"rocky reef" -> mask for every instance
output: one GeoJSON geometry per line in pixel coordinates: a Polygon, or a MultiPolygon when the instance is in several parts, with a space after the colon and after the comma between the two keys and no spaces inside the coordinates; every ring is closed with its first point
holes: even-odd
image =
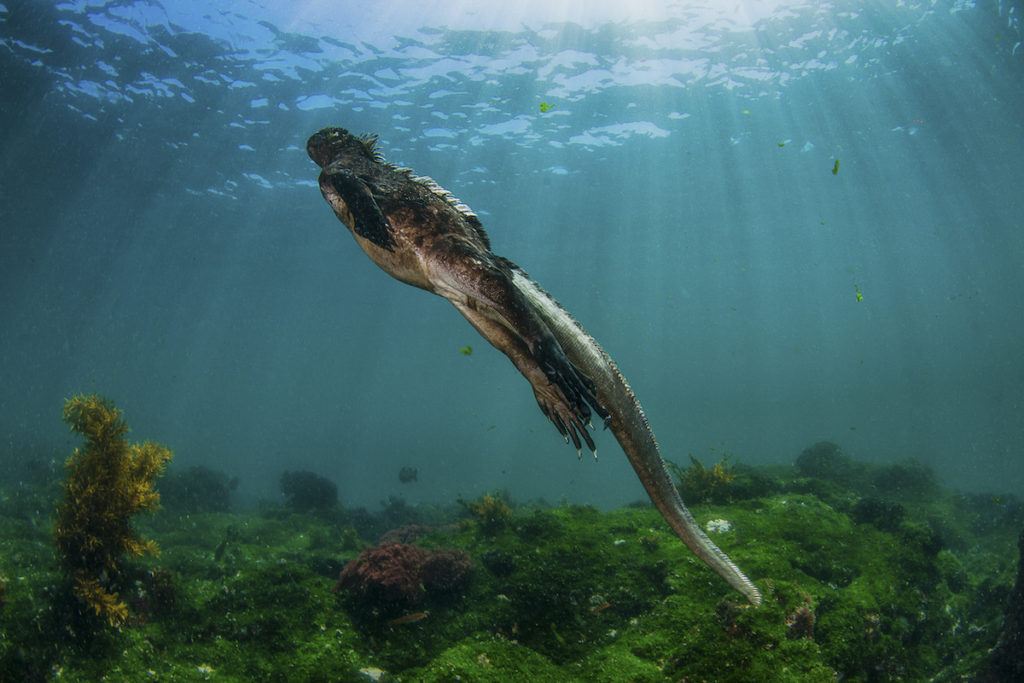
{"type": "Polygon", "coordinates": [[[56,674],[75,680],[174,680],[659,681],[671,680],[792,681],[986,680],[986,672],[1015,671],[1019,646],[1018,538],[1024,525],[1024,504],[1011,494],[966,495],[940,487],[933,473],[917,462],[865,464],[830,444],[816,445],[794,463],[752,469],[731,458],[721,469],[700,466],[713,480],[711,502],[691,505],[698,523],[751,574],[766,601],[752,609],[686,550],[647,503],[606,512],[590,506],[515,503],[506,492],[443,506],[385,502],[378,512],[345,510],[329,515],[266,505],[254,511],[168,511],[135,522],[163,548],[160,568],[141,557],[122,594],[132,615],[98,642],[70,638],[58,598],[62,577],[47,561],[53,549],[29,495],[8,496],[0,484],[0,576],[7,578],[0,615],[0,680],[48,680],[56,674]]]}
{"type": "Polygon", "coordinates": [[[285,500],[285,507],[294,511],[306,513],[316,511],[327,511],[336,506],[338,502],[337,487],[333,482],[315,473],[307,471],[285,471],[281,476],[279,482],[280,488],[285,500]]]}
{"type": "Polygon", "coordinates": [[[223,472],[203,466],[192,466],[180,471],[170,468],[163,478],[160,486],[163,506],[169,510],[188,514],[202,512],[225,512],[230,509],[232,494],[238,486],[239,481],[237,477],[232,478],[223,472]]]}

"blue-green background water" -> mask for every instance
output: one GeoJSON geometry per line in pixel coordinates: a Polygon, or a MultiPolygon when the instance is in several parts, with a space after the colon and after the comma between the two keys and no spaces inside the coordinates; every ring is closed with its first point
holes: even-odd
{"type": "Polygon", "coordinates": [[[373,505],[391,495],[438,502],[503,487],[517,497],[619,505],[644,494],[610,434],[600,435],[598,463],[567,448],[537,410],[527,383],[445,301],[391,280],[365,257],[319,196],[304,140],[326,124],[379,134],[388,159],[434,178],[479,213],[496,251],[520,264],[582,322],[618,363],[644,404],[667,459],[717,461],[724,450],[746,463],[789,462],[807,444],[829,438],[863,461],[920,459],[960,489],[1024,493],[1024,308],[1020,273],[1024,257],[1024,61],[1019,2],[846,2],[632,3],[379,2],[4,2],[0,13],[0,458],[65,457],[75,444],[59,417],[64,396],[100,391],[122,406],[136,438],[158,440],[176,450],[176,465],[204,464],[240,476],[242,499],[275,498],[282,469],[311,469],[336,481],[344,505],[373,505]],[[419,468],[419,482],[402,486],[396,474],[404,464],[419,468]]]}

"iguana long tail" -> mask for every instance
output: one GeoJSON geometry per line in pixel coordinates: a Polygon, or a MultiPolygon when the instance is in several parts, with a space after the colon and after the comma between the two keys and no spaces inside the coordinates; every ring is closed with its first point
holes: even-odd
{"type": "Polygon", "coordinates": [[[610,357],[570,314],[521,270],[515,269],[513,273],[515,285],[530,302],[549,328],[572,363],[596,384],[598,400],[610,414],[608,424],[654,504],[681,540],[702,560],[755,606],[762,602],[760,592],[727,555],[714,544],[701,529],[681,499],[665,467],[654,435],[648,424],[645,414],[632,390],[610,357]]]}

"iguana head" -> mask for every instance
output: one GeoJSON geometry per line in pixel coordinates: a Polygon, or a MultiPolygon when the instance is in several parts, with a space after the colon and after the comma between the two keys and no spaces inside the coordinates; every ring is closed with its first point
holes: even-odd
{"type": "Polygon", "coordinates": [[[375,148],[377,135],[361,136],[355,136],[349,133],[346,129],[338,127],[329,127],[321,130],[310,137],[307,143],[307,152],[310,158],[322,168],[326,168],[331,163],[345,157],[362,157],[375,162],[383,161],[375,148]]]}

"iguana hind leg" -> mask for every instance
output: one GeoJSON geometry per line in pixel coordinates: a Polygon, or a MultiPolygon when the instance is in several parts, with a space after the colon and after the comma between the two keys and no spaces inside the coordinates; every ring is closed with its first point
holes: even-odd
{"type": "MultiPolygon", "coordinates": [[[[552,335],[545,328],[538,332],[545,340],[535,343],[532,349],[518,331],[510,328],[504,316],[491,307],[483,305],[476,298],[466,301],[452,301],[454,305],[482,336],[508,357],[520,372],[530,383],[539,407],[567,442],[571,441],[579,453],[584,442],[593,453],[596,447],[586,427],[590,423],[591,407],[604,419],[608,412],[596,400],[594,384],[571,363],[552,335]]],[[[543,322],[535,321],[542,327],[543,322]]]]}

